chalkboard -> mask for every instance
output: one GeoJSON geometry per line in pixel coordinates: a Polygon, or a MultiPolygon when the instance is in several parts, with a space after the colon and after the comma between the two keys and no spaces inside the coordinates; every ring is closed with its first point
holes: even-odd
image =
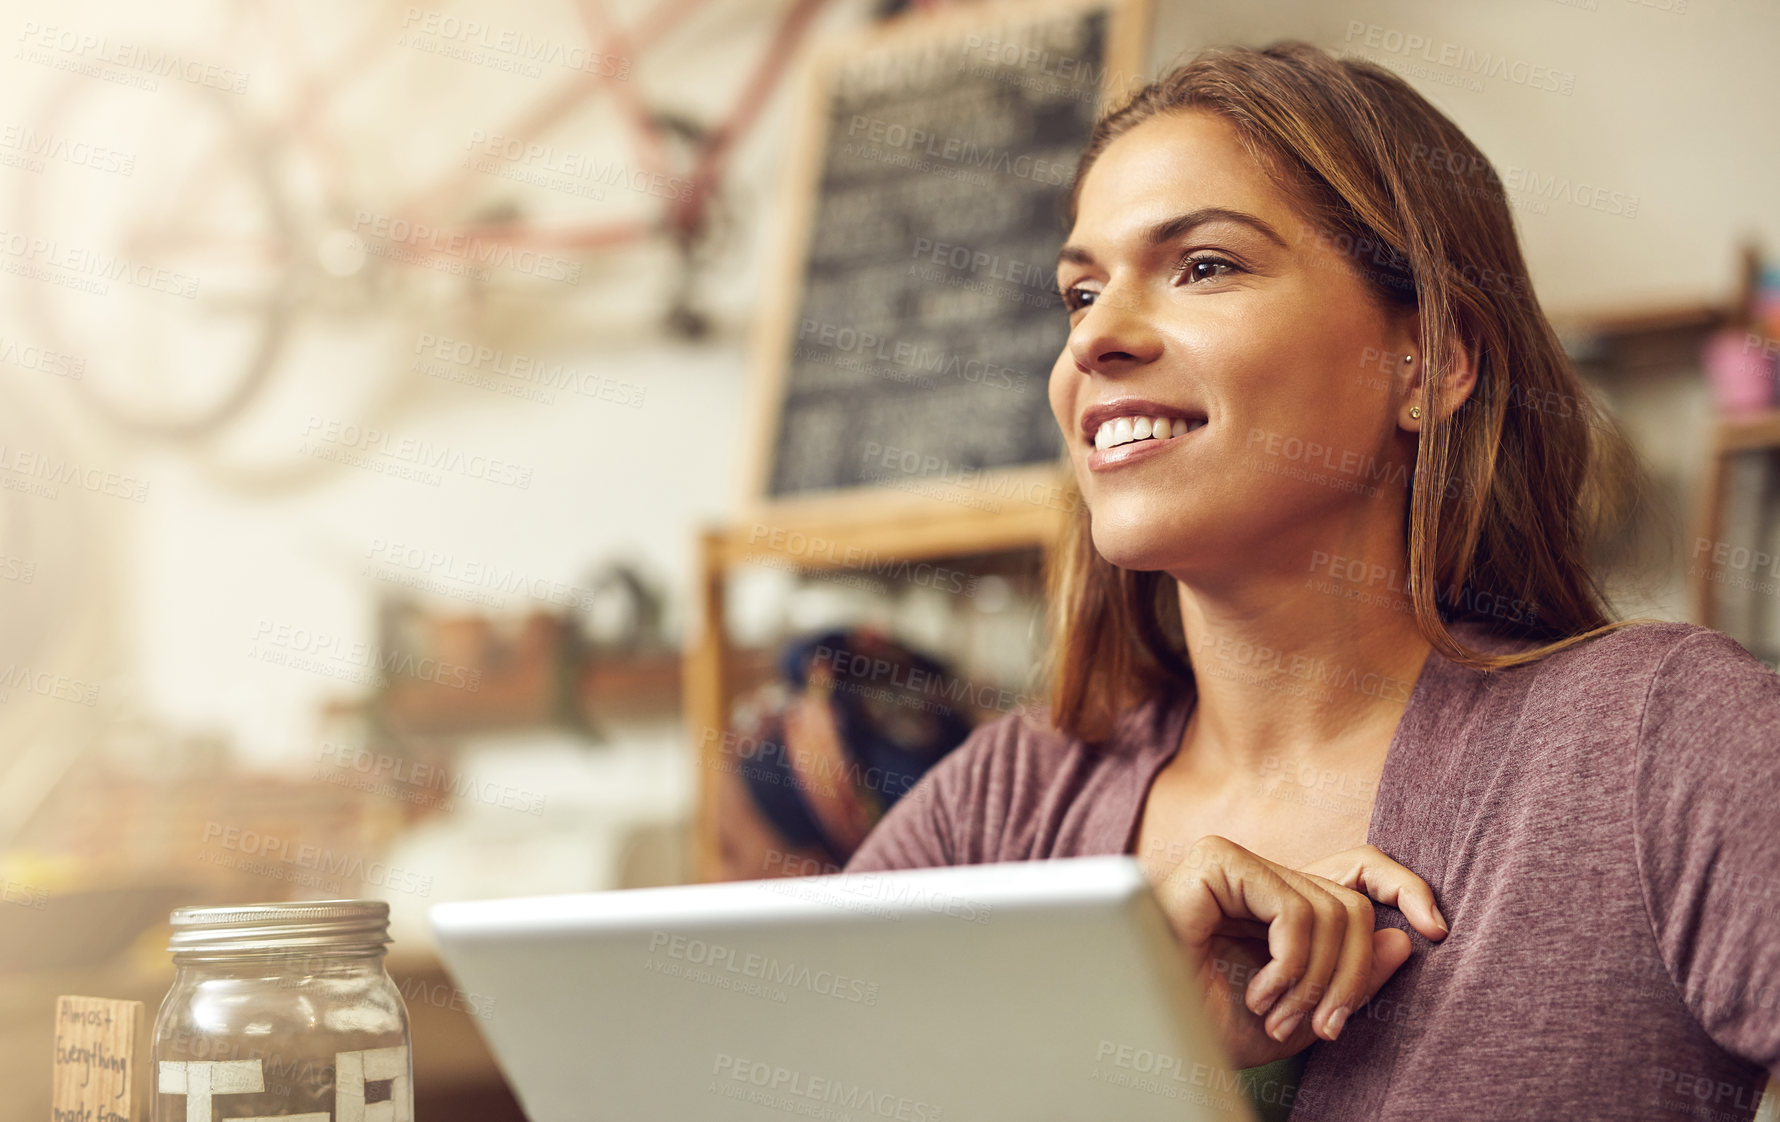
{"type": "Polygon", "coordinates": [[[816,70],[812,138],[795,191],[801,217],[793,242],[794,264],[761,360],[773,367],[763,384],[770,401],[757,465],[756,496],[769,501],[869,488],[921,491],[928,482],[989,481],[996,470],[1057,464],[1064,447],[1046,395],[1050,371],[1066,340],[1068,321],[1055,287],[1056,255],[1064,236],[1064,207],[1077,159],[1105,102],[1137,84],[1140,4],[1104,1],[976,9],[965,19],[921,20],[834,55],[816,70]]]}

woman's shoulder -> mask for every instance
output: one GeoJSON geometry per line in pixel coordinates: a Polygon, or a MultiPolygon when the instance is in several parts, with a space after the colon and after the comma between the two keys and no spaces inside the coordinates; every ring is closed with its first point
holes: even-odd
{"type": "Polygon", "coordinates": [[[1044,702],[1001,714],[977,726],[935,769],[946,768],[954,781],[968,777],[980,782],[990,780],[1024,787],[1045,786],[1085,767],[1112,768],[1134,764],[1161,745],[1167,721],[1175,702],[1157,697],[1137,705],[1120,716],[1109,738],[1090,743],[1054,724],[1050,706],[1044,702]]]}
{"type": "MultiPolygon", "coordinates": [[[[1725,633],[1684,621],[1633,621],[1532,661],[1482,673],[1486,694],[1509,706],[1523,728],[1588,724],[1596,740],[1619,736],[1645,743],[1732,723],[1750,727],[1780,727],[1780,676],[1725,633]]],[[[1472,648],[1503,653],[1539,646],[1536,642],[1493,637],[1474,628],[1454,632],[1472,648]]]]}
{"type": "MultiPolygon", "coordinates": [[[[1052,725],[1049,708],[1042,705],[1003,713],[981,723],[890,809],[848,864],[848,871],[868,871],[1019,859],[1070,848],[1055,835],[1048,811],[1076,804],[1084,791],[1115,789],[1136,773],[1136,765],[1164,746],[1172,703],[1151,700],[1124,714],[1108,742],[1092,744],[1052,725]]],[[[1076,829],[1098,836],[1107,828],[1094,815],[1114,814],[1116,809],[1096,802],[1087,815],[1094,822],[1075,822],[1076,829]]]]}
{"type": "MultiPolygon", "coordinates": [[[[1758,681],[1765,677],[1780,682],[1772,670],[1725,633],[1682,621],[1651,620],[1630,622],[1534,660],[1490,673],[1542,685],[1584,691],[1593,696],[1647,692],[1659,682],[1702,671],[1758,681]]],[[[1513,653],[1538,647],[1539,641],[1499,636],[1476,624],[1454,626],[1454,634],[1470,648],[1491,653],[1513,653]]]]}

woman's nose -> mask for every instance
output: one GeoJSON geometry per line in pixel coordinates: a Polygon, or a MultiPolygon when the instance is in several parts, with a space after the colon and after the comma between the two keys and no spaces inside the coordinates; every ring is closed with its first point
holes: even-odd
{"type": "Polygon", "coordinates": [[[1161,339],[1143,305],[1126,292],[1109,288],[1100,292],[1071,330],[1068,345],[1078,370],[1114,373],[1120,368],[1142,365],[1155,360],[1161,353],[1161,339]]]}

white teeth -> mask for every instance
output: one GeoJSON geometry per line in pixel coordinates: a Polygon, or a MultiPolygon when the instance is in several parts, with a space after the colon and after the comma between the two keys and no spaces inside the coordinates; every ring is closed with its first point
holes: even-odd
{"type": "Polygon", "coordinates": [[[1204,420],[1171,419],[1164,417],[1135,417],[1125,416],[1104,422],[1094,434],[1094,447],[1100,450],[1144,439],[1165,439],[1182,436],[1204,425],[1204,420]]]}

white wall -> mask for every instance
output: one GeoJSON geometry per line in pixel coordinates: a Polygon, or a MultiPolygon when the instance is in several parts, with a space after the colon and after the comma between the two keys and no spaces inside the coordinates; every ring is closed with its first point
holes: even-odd
{"type": "Polygon", "coordinates": [[[1729,297],[1735,276],[1737,240],[1757,234],[1773,253],[1780,253],[1780,217],[1773,186],[1780,178],[1780,143],[1774,143],[1771,110],[1780,87],[1771,49],[1780,39],[1780,5],[1722,0],[1491,0],[1487,4],[1464,0],[1280,0],[1251,4],[1159,0],[1151,63],[1158,67],[1201,46],[1230,43],[1259,47],[1280,38],[1300,38],[1340,54],[1363,54],[1396,70],[1460,126],[1509,180],[1532,277],[1545,307],[1553,315],[1729,297]],[[1597,210],[1576,203],[1577,189],[1558,198],[1565,180],[1624,196],[1597,210]],[[1501,57],[1526,83],[1471,73],[1464,58],[1501,57]],[[1573,89],[1568,94],[1536,87],[1549,84],[1573,89]]]}

